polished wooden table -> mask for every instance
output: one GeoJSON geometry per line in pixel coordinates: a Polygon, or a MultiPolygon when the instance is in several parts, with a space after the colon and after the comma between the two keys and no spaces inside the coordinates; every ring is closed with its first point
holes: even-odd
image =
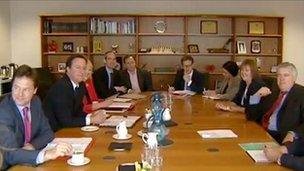
{"type": "MultiPolygon", "coordinates": [[[[269,135],[257,124],[245,119],[244,114],[218,111],[214,107],[215,101],[203,98],[199,95],[194,96],[181,99],[174,99],[172,117],[174,121],[178,123],[178,126],[170,127],[169,137],[175,143],[162,149],[164,159],[162,169],[164,171],[195,171],[199,170],[210,171],[260,171],[264,170],[271,171],[273,170],[278,171],[289,170],[274,163],[266,164],[257,164],[239,147],[238,143],[259,142],[273,141],[269,135]],[[218,129],[221,128],[227,128],[233,130],[238,136],[238,138],[228,139],[202,139],[197,132],[197,130],[210,129],[218,129]],[[207,149],[219,149],[215,153],[207,149]]],[[[64,129],[56,133],[56,137],[93,137],[93,143],[86,156],[91,159],[90,164],[78,167],[69,166],[65,160],[59,159],[47,162],[35,168],[24,166],[18,166],[11,169],[14,170],[85,170],[114,171],[118,164],[138,161],[142,160],[140,156],[143,146],[143,142],[136,132],[142,129],[142,124],[145,119],[143,117],[133,128],[128,130],[133,136],[129,141],[133,143],[133,147],[131,151],[127,152],[113,152],[108,150],[108,146],[110,142],[115,141],[112,137],[114,130],[113,128],[102,128],[95,132],[89,133],[83,132],[78,128],[64,129]],[[115,160],[104,160],[104,156],[114,156],[115,160]]],[[[150,100],[148,98],[136,101],[136,107],[127,114],[131,115],[144,115],[145,108],[150,107],[150,100]]]]}

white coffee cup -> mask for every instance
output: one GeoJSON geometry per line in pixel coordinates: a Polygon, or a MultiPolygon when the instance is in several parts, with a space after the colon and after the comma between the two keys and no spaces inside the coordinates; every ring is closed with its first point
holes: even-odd
{"type": "Polygon", "coordinates": [[[116,127],[116,129],[118,136],[119,139],[123,139],[127,137],[128,131],[126,125],[126,121],[123,121],[119,123],[116,127]]]}
{"type": "Polygon", "coordinates": [[[79,149],[74,149],[72,156],[71,162],[77,164],[79,164],[84,163],[84,151],[83,151],[79,149]]]}

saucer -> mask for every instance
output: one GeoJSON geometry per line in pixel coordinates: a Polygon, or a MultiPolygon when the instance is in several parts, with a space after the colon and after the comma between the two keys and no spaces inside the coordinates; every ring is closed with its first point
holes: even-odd
{"type": "Polygon", "coordinates": [[[96,131],[100,128],[97,126],[89,125],[91,126],[85,126],[81,127],[81,130],[87,132],[91,132],[96,131]]]}
{"type": "Polygon", "coordinates": [[[118,134],[114,134],[112,137],[115,139],[120,140],[126,140],[131,138],[133,136],[131,134],[127,134],[125,138],[120,138],[119,139],[118,134]]]}
{"type": "Polygon", "coordinates": [[[90,159],[86,157],[84,157],[84,162],[82,163],[74,163],[72,162],[72,158],[68,159],[67,162],[69,165],[76,166],[80,166],[88,164],[90,161],[90,159]]]}

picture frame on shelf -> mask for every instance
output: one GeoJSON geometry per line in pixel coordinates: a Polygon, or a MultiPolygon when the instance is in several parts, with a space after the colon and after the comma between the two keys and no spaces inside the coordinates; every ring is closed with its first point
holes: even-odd
{"type": "Polygon", "coordinates": [[[63,48],[62,46],[63,52],[73,52],[74,48],[73,47],[73,42],[63,42],[63,48]]]}
{"type": "Polygon", "coordinates": [[[262,21],[248,21],[248,34],[265,34],[265,23],[262,21]]]}
{"type": "Polygon", "coordinates": [[[189,44],[188,47],[188,53],[199,53],[199,48],[197,44],[189,44]]]}
{"type": "Polygon", "coordinates": [[[66,68],[66,63],[58,63],[57,65],[58,67],[57,68],[58,72],[63,73],[65,72],[66,68]]]}
{"type": "Polygon", "coordinates": [[[218,33],[218,29],[217,22],[216,20],[201,20],[200,27],[200,33],[203,34],[216,34],[218,33]]]}
{"type": "Polygon", "coordinates": [[[237,41],[237,53],[240,54],[246,54],[247,53],[246,49],[246,45],[245,41],[237,41]]]}
{"type": "Polygon", "coordinates": [[[261,52],[261,41],[259,40],[252,40],[250,44],[251,44],[251,53],[256,54],[262,53],[261,52]]]}

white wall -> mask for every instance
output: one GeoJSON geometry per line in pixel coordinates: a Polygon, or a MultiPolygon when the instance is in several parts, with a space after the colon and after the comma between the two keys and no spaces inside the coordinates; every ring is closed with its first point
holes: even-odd
{"type": "Polygon", "coordinates": [[[41,65],[40,54],[40,25],[39,15],[44,14],[89,14],[98,13],[96,14],[109,13],[113,14],[120,13],[140,13],[138,14],[149,13],[155,14],[164,13],[188,13],[223,14],[258,15],[285,16],[284,33],[284,61],[289,61],[295,63],[299,71],[298,83],[304,84],[304,56],[304,49],[302,45],[302,40],[304,40],[304,22],[303,17],[304,5],[304,1],[216,1],[150,1],[146,0],[136,1],[76,1],[62,1],[56,0],[42,1],[15,1],[11,0],[11,21],[12,61],[19,64],[26,63],[36,67],[41,65]]]}
{"type": "Polygon", "coordinates": [[[0,66],[5,65],[7,65],[11,60],[11,52],[10,33],[10,14],[9,1],[0,1],[0,66]]]}

